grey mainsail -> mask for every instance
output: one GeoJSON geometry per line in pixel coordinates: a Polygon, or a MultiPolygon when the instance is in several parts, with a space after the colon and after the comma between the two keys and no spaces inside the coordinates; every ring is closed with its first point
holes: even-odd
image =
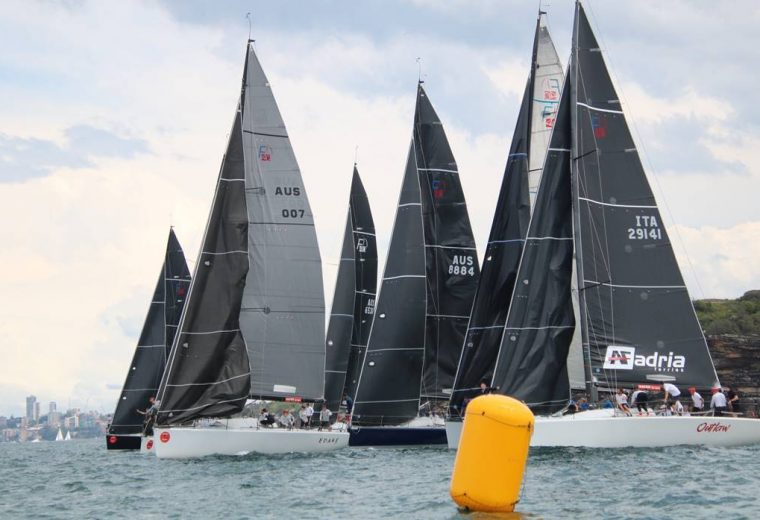
{"type": "Polygon", "coordinates": [[[540,12],[534,38],[532,63],[510,149],[490,233],[479,281],[450,404],[450,415],[455,418],[461,414],[465,400],[478,392],[480,382],[491,380],[503,333],[503,329],[513,290],[519,262],[530,218],[531,204],[528,196],[535,197],[548,145],[548,138],[554,126],[564,76],[552,42],[540,12]]]}
{"type": "Polygon", "coordinates": [[[164,260],[139,340],[108,431],[109,434],[134,434],[142,432],[145,417],[136,411],[147,409],[149,397],[156,395],[171,347],[190,283],[190,275],[182,249],[173,230],[170,229],[164,260]]]}
{"type": "Polygon", "coordinates": [[[240,98],[222,165],[188,301],[161,385],[158,424],[178,424],[198,418],[227,416],[240,411],[248,397],[314,399],[322,397],[324,370],[324,309],[320,259],[310,208],[291,146],[269,85],[250,42],[247,51],[240,98]]]}
{"type": "Polygon", "coordinates": [[[241,312],[241,325],[251,364],[251,395],[256,397],[318,399],[323,397],[325,358],[325,313],[321,261],[312,214],[300,171],[284,124],[268,81],[252,48],[248,55],[247,76],[242,118],[246,197],[249,219],[248,230],[250,270],[246,279],[241,312]]]}
{"type": "Polygon", "coordinates": [[[422,400],[432,402],[448,398],[447,390],[451,388],[478,276],[478,261],[457,168],[440,121],[420,83],[418,87],[414,129],[377,307],[355,399],[353,423],[360,425],[391,425],[405,423],[418,415],[422,400]]]}
{"type": "Polygon", "coordinates": [[[355,165],[352,180],[348,214],[345,227],[339,267],[326,341],[325,400],[330,410],[338,410],[343,392],[353,398],[374,315],[375,295],[377,280],[377,254],[375,230],[368,199],[358,171],[355,165]]]}
{"type": "Polygon", "coordinates": [[[551,412],[563,407],[569,397],[569,385],[566,362],[575,324],[571,292],[573,248],[572,210],[570,176],[570,101],[567,85],[564,90],[541,179],[521,259],[491,384],[503,393],[524,401],[537,413],[551,412]]]}
{"type": "Polygon", "coordinates": [[[703,335],[676,260],[671,244],[627,124],[619,99],[611,81],[599,46],[580,3],[576,3],[570,78],[573,103],[572,111],[575,232],[583,339],[593,377],[600,383],[612,386],[650,381],[674,381],[683,386],[709,387],[717,381],[717,376],[703,335]]]}

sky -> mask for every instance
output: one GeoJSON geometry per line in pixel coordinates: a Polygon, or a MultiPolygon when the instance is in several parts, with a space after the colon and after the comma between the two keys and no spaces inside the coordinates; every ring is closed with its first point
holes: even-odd
{"type": "MultiPolygon", "coordinates": [[[[112,411],[124,379],[163,258],[168,228],[173,225],[193,268],[239,93],[250,11],[252,37],[287,126],[314,213],[323,263],[326,305],[331,303],[353,163],[356,159],[370,199],[378,232],[380,262],[384,262],[409,142],[419,73],[444,125],[457,161],[481,258],[529,65],[537,2],[512,0],[419,0],[229,1],[5,0],[0,7],[0,257],[0,415],[24,414],[24,397],[33,394],[45,404],[112,411]]],[[[752,1],[586,0],[585,5],[616,84],[692,297],[733,298],[760,286],[760,104],[756,103],[760,74],[760,3],[752,1]]],[[[567,64],[574,1],[553,0],[542,3],[560,56],[567,64]]]]}

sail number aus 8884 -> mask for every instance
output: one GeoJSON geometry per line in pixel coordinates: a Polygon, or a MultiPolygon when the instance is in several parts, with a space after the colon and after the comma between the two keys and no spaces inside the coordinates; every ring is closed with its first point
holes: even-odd
{"type": "Polygon", "coordinates": [[[651,215],[635,215],[636,220],[635,227],[628,228],[628,238],[633,240],[662,239],[662,231],[655,216],[651,215]]]}
{"type": "Polygon", "coordinates": [[[474,261],[473,256],[467,255],[454,255],[451,263],[448,268],[448,273],[456,275],[475,276],[474,261]]]}

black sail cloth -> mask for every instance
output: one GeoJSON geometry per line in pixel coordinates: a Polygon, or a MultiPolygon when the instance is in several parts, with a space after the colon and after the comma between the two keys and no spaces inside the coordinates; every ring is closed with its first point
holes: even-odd
{"type": "Polygon", "coordinates": [[[326,341],[325,400],[329,409],[338,410],[343,392],[353,398],[374,315],[375,295],[377,280],[377,250],[374,224],[367,196],[357,169],[354,167],[350,196],[348,215],[345,228],[335,292],[326,341]]]}
{"type": "Polygon", "coordinates": [[[149,407],[149,398],[157,395],[159,385],[171,347],[190,284],[190,275],[184,254],[172,228],[168,238],[164,261],[145,322],[118,402],[109,429],[109,434],[134,434],[142,432],[145,416],[136,411],[149,407]]]}
{"type": "Polygon", "coordinates": [[[582,314],[585,318],[584,341],[594,378],[601,384],[624,385],[652,381],[673,381],[682,386],[708,387],[718,381],[702,331],[693,308],[667,233],[598,45],[582,7],[578,2],[574,30],[574,57],[569,77],[573,90],[573,128],[574,180],[577,190],[574,200],[576,215],[576,243],[582,314]]]}
{"type": "Polygon", "coordinates": [[[500,393],[515,397],[527,403],[535,413],[549,413],[563,407],[569,397],[569,384],[566,362],[575,324],[571,293],[573,242],[570,161],[570,97],[566,83],[561,101],[536,199],[535,207],[527,234],[491,385],[499,388],[500,393]]]}
{"type": "Polygon", "coordinates": [[[531,214],[528,185],[528,155],[530,135],[530,109],[532,102],[532,85],[528,80],[519,113],[495,212],[472,310],[450,403],[450,416],[455,417],[462,415],[465,401],[479,392],[479,383],[491,380],[500,344],[507,312],[514,287],[517,270],[531,214]]]}
{"type": "Polygon", "coordinates": [[[417,94],[414,130],[374,321],[355,399],[353,423],[360,425],[392,425],[405,423],[418,415],[421,403],[447,399],[454,377],[479,272],[476,252],[457,168],[440,121],[420,84],[417,94]]]}

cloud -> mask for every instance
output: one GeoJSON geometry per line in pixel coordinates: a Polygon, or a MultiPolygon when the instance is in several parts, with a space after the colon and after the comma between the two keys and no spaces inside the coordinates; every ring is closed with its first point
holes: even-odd
{"type": "Polygon", "coordinates": [[[75,169],[90,167],[97,158],[131,158],[140,153],[148,152],[148,144],[143,139],[125,138],[103,129],[82,124],[66,128],[62,146],[51,140],[32,138],[23,138],[0,134],[0,182],[19,182],[48,175],[60,168],[75,169]]]}

